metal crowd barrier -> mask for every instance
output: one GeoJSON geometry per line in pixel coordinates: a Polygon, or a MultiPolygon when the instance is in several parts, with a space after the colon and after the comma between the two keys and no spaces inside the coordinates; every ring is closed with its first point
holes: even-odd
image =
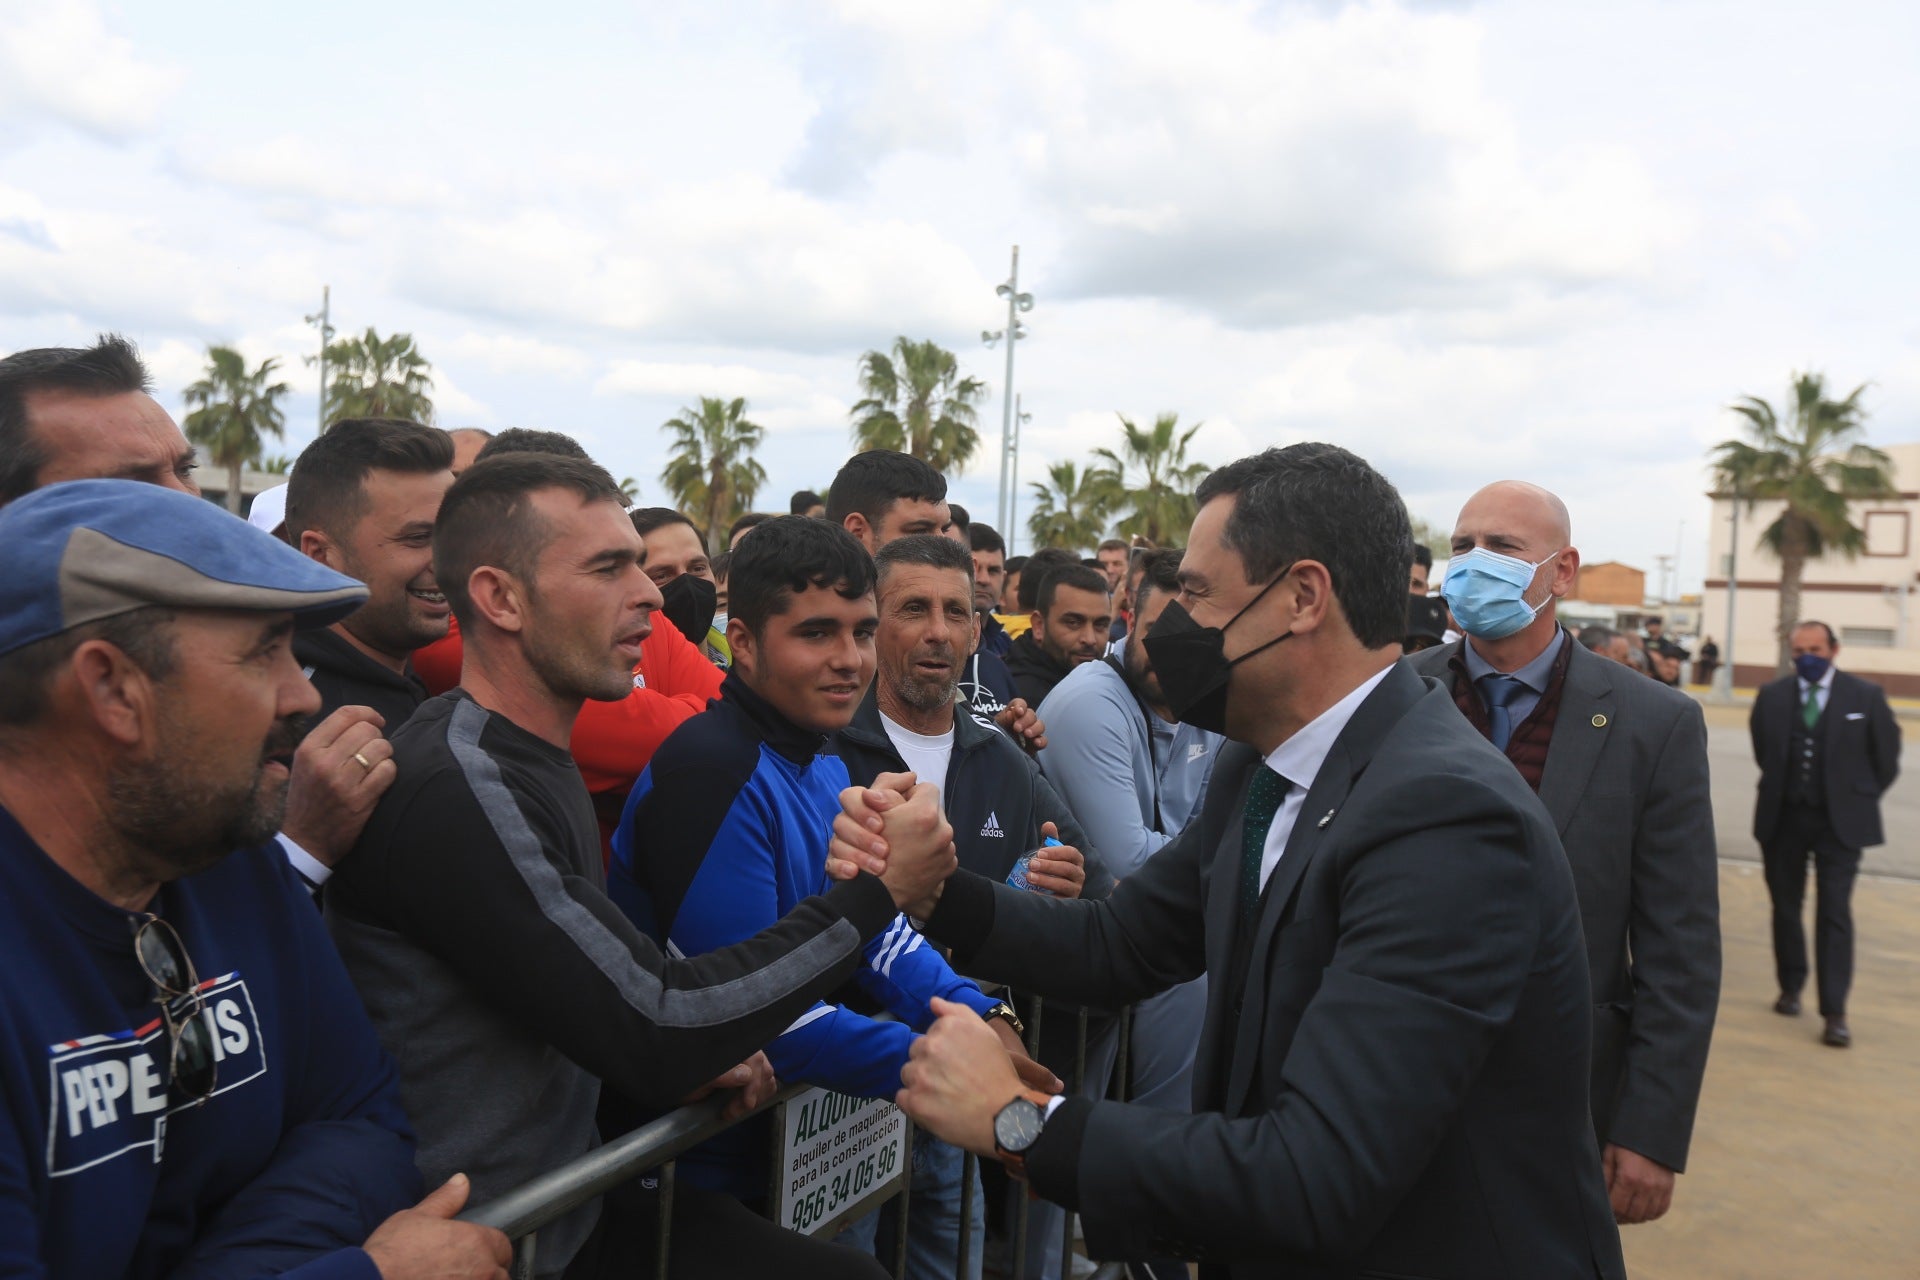
{"type": "MultiPolygon", "coordinates": [[[[789,1085],[749,1115],[730,1122],[722,1117],[728,1100],[712,1098],[680,1107],[458,1216],[463,1220],[498,1228],[516,1244],[512,1275],[518,1280],[534,1276],[539,1229],[633,1178],[657,1171],[659,1228],[652,1274],[659,1280],[668,1278],[676,1161],[680,1155],[729,1128],[780,1106],[810,1089],[810,1085],[789,1085]]],[[[896,1214],[895,1280],[905,1277],[914,1125],[906,1121],[906,1160],[889,1181],[898,1180],[898,1191],[890,1197],[896,1214]]],[[[979,1160],[969,1152],[963,1163],[956,1276],[967,1276],[971,1263],[973,1192],[979,1160]]],[[[1018,1182],[1011,1187],[1012,1252],[1009,1260],[1011,1280],[1024,1280],[1029,1200],[1018,1182]]],[[[1074,1069],[1066,1091],[1076,1093],[1085,1077],[1089,1014],[1079,1009],[1074,1069]]],[[[1124,1097],[1132,1009],[1121,1013],[1115,1074],[1124,1097]]],[[[1074,1214],[1065,1213],[1060,1248],[1062,1278],[1072,1277],[1074,1214]]],[[[886,1208],[863,1201],[815,1234],[826,1237],[849,1223],[886,1208]]],[[[1044,1003],[1035,997],[1027,1031],[1027,1052],[1037,1055],[1044,1003]]],[[[781,1135],[777,1130],[772,1139],[777,1153],[781,1135]]]]}

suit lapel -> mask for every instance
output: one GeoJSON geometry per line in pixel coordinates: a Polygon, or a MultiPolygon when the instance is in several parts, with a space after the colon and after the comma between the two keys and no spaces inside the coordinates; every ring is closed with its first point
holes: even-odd
{"type": "Polygon", "coordinates": [[[1253,1064],[1257,1061],[1267,996],[1267,955],[1272,946],[1278,923],[1332,823],[1322,826],[1322,817],[1335,817],[1350,791],[1356,771],[1341,741],[1335,742],[1304,801],[1282,855],[1265,887],[1250,953],[1240,1020],[1237,1026],[1228,1087],[1227,1114],[1237,1115],[1251,1084],[1253,1064]]]}
{"type": "Polygon", "coordinates": [[[1564,642],[1572,645],[1553,733],[1550,741],[1538,794],[1563,838],[1613,726],[1611,678],[1604,666],[1608,660],[1598,657],[1569,637],[1564,642]]]}
{"type": "MultiPolygon", "coordinates": [[[[1206,960],[1209,974],[1225,975],[1231,967],[1236,923],[1239,856],[1244,830],[1245,798],[1258,757],[1251,748],[1245,748],[1237,777],[1230,773],[1217,779],[1232,799],[1215,851],[1206,902],[1206,960]]],[[[1196,1052],[1195,1075],[1201,1110],[1219,1109],[1222,1100],[1220,1058],[1231,1047],[1225,1035],[1203,1036],[1196,1052]]],[[[1206,1027],[1226,1027],[1232,1019],[1226,1006],[1231,994],[1229,982],[1209,981],[1206,1027]]]]}
{"type": "MultiPolygon", "coordinates": [[[[1305,798],[1282,855],[1267,884],[1251,945],[1240,1016],[1233,1030],[1225,1111],[1229,1116],[1238,1114],[1245,1103],[1258,1057],[1267,1005],[1267,956],[1273,945],[1278,925],[1320,846],[1339,829],[1339,814],[1355,782],[1395,724],[1428,692],[1423,680],[1403,663],[1397,663],[1356,711],[1331,748],[1305,798]]],[[[1218,868],[1224,870],[1231,855],[1232,867],[1224,895],[1216,878],[1216,897],[1232,901],[1239,863],[1241,823],[1234,826],[1231,841],[1223,840],[1218,868]]],[[[1229,932],[1236,924],[1230,911],[1223,920],[1229,932]]],[[[1215,982],[1210,989],[1229,985],[1215,982]]]]}

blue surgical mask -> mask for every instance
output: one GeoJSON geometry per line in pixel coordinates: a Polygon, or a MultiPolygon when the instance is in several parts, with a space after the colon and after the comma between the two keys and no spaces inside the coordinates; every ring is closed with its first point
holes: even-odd
{"type": "Polygon", "coordinates": [[[1810,684],[1816,684],[1825,676],[1831,665],[1830,658],[1812,654],[1802,654],[1794,657],[1794,665],[1799,678],[1810,684]]]}
{"type": "Polygon", "coordinates": [[[1552,600],[1551,593],[1537,605],[1528,605],[1523,597],[1538,568],[1561,553],[1557,552],[1533,563],[1478,547],[1450,560],[1440,590],[1457,623],[1468,635],[1487,640],[1499,640],[1523,630],[1552,600]]]}

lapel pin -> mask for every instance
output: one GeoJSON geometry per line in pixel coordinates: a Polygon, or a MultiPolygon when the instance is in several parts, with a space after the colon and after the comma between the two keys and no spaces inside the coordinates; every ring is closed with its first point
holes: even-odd
{"type": "Polygon", "coordinates": [[[1322,817],[1317,824],[1317,829],[1323,829],[1328,826],[1338,809],[1330,809],[1325,816],[1322,817]]]}
{"type": "Polygon", "coordinates": [[[1603,714],[1597,714],[1592,717],[1592,725],[1597,728],[1604,728],[1608,722],[1607,717],[1603,714]]]}

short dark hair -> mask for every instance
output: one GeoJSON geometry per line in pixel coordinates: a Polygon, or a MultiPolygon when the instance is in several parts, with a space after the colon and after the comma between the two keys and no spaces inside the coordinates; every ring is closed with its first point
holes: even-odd
{"type": "Polygon", "coordinates": [[[959,504],[949,502],[949,508],[950,522],[964,533],[970,533],[971,523],[970,515],[965,507],[959,504]]]}
{"type": "Polygon", "coordinates": [[[1601,624],[1595,624],[1582,628],[1579,632],[1577,638],[1581,646],[1591,651],[1597,652],[1609,646],[1613,640],[1620,637],[1620,633],[1614,629],[1601,624]]]}
{"type": "Polygon", "coordinates": [[[553,536],[551,530],[532,507],[531,496],[554,487],[575,493],[585,502],[609,501],[624,507],[626,499],[609,474],[591,461],[545,453],[530,452],[500,456],[473,464],[455,480],[442,502],[433,538],[433,562],[436,579],[463,631],[471,630],[474,620],[467,582],[478,567],[493,566],[509,571],[532,588],[532,570],[553,536]]]}
{"type": "Polygon", "coordinates": [[[1096,568],[1083,565],[1070,565],[1061,567],[1046,574],[1036,597],[1036,609],[1044,615],[1050,611],[1059,589],[1065,587],[1096,593],[1110,600],[1111,590],[1104,573],[1096,568]]]}
{"type": "Polygon", "coordinates": [[[1129,567],[1130,573],[1137,570],[1140,576],[1134,588],[1132,607],[1136,615],[1143,610],[1143,601],[1153,593],[1177,594],[1179,589],[1178,573],[1184,553],[1179,549],[1169,548],[1145,551],[1134,557],[1129,567]]]}
{"type": "Polygon", "coordinates": [[[408,420],[384,418],[349,418],[336,421],[301,452],[289,477],[286,498],[286,541],[298,548],[302,532],[315,528],[339,539],[367,512],[366,481],[370,471],[381,470],[418,474],[452,469],[454,444],[449,433],[408,420]]]}
{"type": "Polygon", "coordinates": [[[1825,634],[1827,643],[1830,648],[1837,648],[1839,643],[1833,628],[1825,622],[1811,619],[1803,619],[1795,623],[1788,633],[1803,628],[1820,627],[1825,634]]]}
{"type": "Polygon", "coordinates": [[[1129,549],[1128,543],[1116,537],[1102,540],[1096,549],[1097,552],[1101,551],[1118,550],[1125,551],[1129,549]]]}
{"type": "Polygon", "coordinates": [[[771,513],[749,512],[739,517],[729,526],[728,535],[729,546],[742,531],[755,528],[775,518],[771,513]]]}
{"type": "Polygon", "coordinates": [[[173,609],[149,605],[52,635],[0,657],[0,729],[22,729],[37,723],[46,712],[55,674],[81,644],[101,639],[120,649],[140,669],[158,684],[173,674],[177,661],[173,609]]]}
{"type": "Polygon", "coordinates": [[[151,390],[151,378],[134,345],[118,334],[102,334],[91,348],[52,347],[23,350],[0,359],[0,506],[39,488],[39,473],[49,459],[48,449],[31,433],[26,402],[31,394],[46,391],[68,391],[102,397],[151,390]]]}
{"type": "Polygon", "coordinates": [[[941,535],[923,534],[896,539],[883,546],[874,558],[879,579],[884,580],[893,566],[904,564],[960,571],[966,574],[971,583],[972,565],[970,552],[955,540],[941,535]]]}
{"type": "Polygon", "coordinates": [[[1223,530],[1223,543],[1241,557],[1247,582],[1261,585],[1298,560],[1311,559],[1326,565],[1333,591],[1357,640],[1369,650],[1400,644],[1405,634],[1411,527],[1406,508],[1392,484],[1358,456],[1333,444],[1311,442],[1267,450],[1238,460],[1207,475],[1195,493],[1197,509],[1222,496],[1237,499],[1223,530]]]}
{"type": "Polygon", "coordinates": [[[1005,567],[1008,575],[1023,570],[1028,561],[1029,557],[1024,555],[1016,555],[1008,558],[1005,567]]]}
{"type": "Polygon", "coordinates": [[[559,432],[525,428],[509,428],[491,436],[475,457],[475,463],[504,454],[530,453],[564,457],[591,461],[590,455],[574,438],[559,432]]]}
{"type": "Polygon", "coordinates": [[[1412,548],[1412,563],[1431,569],[1434,561],[1432,549],[1423,542],[1415,541],[1412,548]]]}
{"type": "Polygon", "coordinates": [[[729,580],[729,573],[732,562],[732,551],[724,551],[711,557],[709,561],[709,566],[713,577],[716,582],[729,580]]]}
{"type": "Polygon", "coordinates": [[[814,506],[824,506],[824,499],[818,494],[810,490],[803,489],[794,492],[790,499],[790,515],[806,515],[814,506]]]}
{"type": "Polygon", "coordinates": [[[826,499],[828,521],[843,525],[847,515],[858,512],[876,529],[889,509],[900,500],[944,501],[948,489],[942,474],[923,460],[895,450],[873,449],[854,455],[845,462],[832,482],[826,499]]]}
{"type": "MultiPolygon", "coordinates": [[[[967,529],[969,547],[972,551],[1005,553],[1006,545],[1004,539],[994,528],[983,523],[971,523],[967,529]]],[[[1008,568],[1013,567],[1009,561],[1008,568]]]]}
{"type": "Polygon", "coordinates": [[[1019,607],[1029,613],[1039,607],[1039,592],[1047,577],[1053,571],[1067,566],[1080,567],[1078,559],[1072,552],[1058,548],[1047,547],[1036,550],[1022,564],[1023,572],[1017,595],[1019,607]]]}
{"type": "Polygon", "coordinates": [[[729,618],[741,621],[757,639],[769,620],[783,612],[795,594],[812,587],[828,587],[847,600],[857,599],[874,591],[875,564],[859,541],[837,523],[790,515],[769,520],[735,550],[729,575],[729,618]]]}
{"type": "Polygon", "coordinates": [[[629,515],[636,530],[643,538],[655,530],[674,524],[684,524],[695,530],[697,535],[700,531],[690,517],[675,509],[663,507],[634,508],[629,515]]]}

